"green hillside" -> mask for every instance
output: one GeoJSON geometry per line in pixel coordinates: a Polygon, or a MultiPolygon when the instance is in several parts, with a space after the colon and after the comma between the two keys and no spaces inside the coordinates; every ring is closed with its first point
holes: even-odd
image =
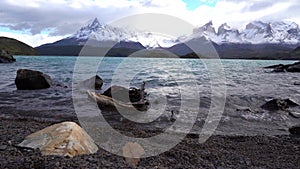
{"type": "Polygon", "coordinates": [[[14,55],[35,55],[38,53],[32,47],[26,44],[15,39],[4,37],[0,37],[0,50],[4,49],[5,50],[9,52],[14,55]]]}

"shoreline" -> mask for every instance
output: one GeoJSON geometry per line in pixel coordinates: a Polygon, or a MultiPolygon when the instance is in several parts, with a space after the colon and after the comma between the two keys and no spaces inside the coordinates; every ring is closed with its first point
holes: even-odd
{"type": "MultiPolygon", "coordinates": [[[[166,168],[171,168],[175,167],[184,168],[219,168],[217,167],[233,168],[294,168],[300,164],[299,158],[300,148],[300,137],[290,135],[272,136],[222,136],[214,135],[208,139],[205,143],[200,144],[197,139],[186,137],[184,140],[169,151],[154,157],[142,158],[137,167],[138,168],[166,168]]],[[[69,158],[53,156],[41,156],[38,150],[30,151],[25,151],[19,150],[9,145],[10,141],[14,146],[19,143],[28,135],[54,123],[48,122],[40,122],[32,120],[10,120],[1,118],[0,127],[0,143],[1,147],[0,154],[0,168],[57,168],[61,167],[74,168],[106,168],[119,167],[130,168],[123,157],[116,156],[100,148],[97,154],[77,156],[71,159],[69,158]]],[[[125,131],[135,136],[146,137],[147,131],[130,130],[131,126],[127,126],[125,131]]]]}
{"type": "Polygon", "coordinates": [[[123,56],[89,56],[71,55],[12,55],[15,57],[99,57],[116,58],[135,58],[152,59],[180,59],[187,60],[185,59],[191,60],[189,59],[194,59],[199,60],[197,59],[204,60],[212,60],[216,59],[225,60],[243,60],[258,61],[256,60],[263,61],[299,61],[299,58],[282,58],[276,59],[276,57],[266,58],[246,58],[240,57],[242,58],[199,58],[186,58],[178,56],[179,57],[141,57],[129,56],[131,57],[123,56]]]}

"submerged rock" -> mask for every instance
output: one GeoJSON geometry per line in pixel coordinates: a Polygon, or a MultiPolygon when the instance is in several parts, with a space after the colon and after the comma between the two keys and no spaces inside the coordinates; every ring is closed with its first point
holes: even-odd
{"type": "Polygon", "coordinates": [[[52,81],[50,76],[41,72],[27,69],[20,69],[17,71],[17,75],[15,81],[16,86],[18,90],[31,90],[44,89],[48,88],[52,85],[52,81]]]}
{"type": "Polygon", "coordinates": [[[90,136],[79,126],[73,122],[64,122],[57,124],[53,125],[27,136],[23,142],[18,145],[21,147],[26,147],[35,149],[39,149],[43,155],[49,155],[66,156],[73,157],[77,155],[90,154],[96,153],[98,150],[98,148],[90,136]]]}
{"type": "Polygon", "coordinates": [[[89,88],[93,88],[97,90],[101,90],[101,89],[103,85],[103,80],[100,76],[96,75],[96,76],[90,78],[86,80],[81,83],[84,87],[85,86],[89,88]]]}
{"type": "Polygon", "coordinates": [[[299,126],[295,126],[290,128],[289,129],[290,134],[295,135],[296,135],[300,136],[300,125],[297,125],[299,126]]]}
{"type": "Polygon", "coordinates": [[[8,51],[2,50],[1,54],[0,55],[0,63],[11,63],[16,61],[16,59],[12,56],[14,55],[11,55],[8,51]]]}
{"type": "Polygon", "coordinates": [[[299,106],[298,104],[293,101],[289,99],[273,99],[269,101],[260,107],[262,108],[269,111],[272,111],[285,110],[291,107],[294,107],[299,106]]]}

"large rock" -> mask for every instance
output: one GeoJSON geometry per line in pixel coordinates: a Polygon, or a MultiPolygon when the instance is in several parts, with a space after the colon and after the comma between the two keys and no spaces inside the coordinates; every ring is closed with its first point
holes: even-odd
{"type": "Polygon", "coordinates": [[[0,63],[9,63],[17,61],[16,60],[13,56],[14,55],[11,55],[8,51],[2,50],[0,56],[0,63]]]}
{"type": "Polygon", "coordinates": [[[90,136],[79,126],[73,122],[65,122],[53,125],[27,136],[23,142],[18,145],[24,147],[36,149],[40,149],[41,153],[44,155],[49,155],[66,156],[73,157],[77,155],[90,154],[96,153],[98,150],[98,148],[90,136]]]}
{"type": "Polygon", "coordinates": [[[50,76],[38,71],[31,70],[25,69],[20,69],[17,71],[17,75],[15,81],[16,86],[18,90],[31,90],[44,89],[48,88],[52,85],[52,81],[50,76]]]}
{"type": "Polygon", "coordinates": [[[297,135],[300,136],[300,125],[296,126],[289,128],[289,132],[293,135],[297,135]]]}
{"type": "Polygon", "coordinates": [[[300,72],[300,62],[296,62],[298,63],[291,64],[286,70],[289,72],[300,72]]]}
{"type": "Polygon", "coordinates": [[[273,72],[300,72],[300,62],[296,62],[296,63],[284,65],[282,64],[274,65],[266,67],[263,68],[269,69],[273,69],[273,72]]]}
{"type": "Polygon", "coordinates": [[[262,105],[261,108],[266,109],[264,110],[272,111],[285,110],[291,107],[294,107],[299,106],[298,104],[293,101],[289,99],[273,99],[269,101],[262,105]]]}
{"type": "Polygon", "coordinates": [[[128,89],[124,87],[118,86],[112,86],[103,93],[103,95],[108,96],[106,97],[111,97],[117,100],[124,102],[137,102],[141,100],[142,99],[142,95],[141,89],[133,88],[133,87],[128,89]]]}
{"type": "Polygon", "coordinates": [[[97,90],[100,90],[102,88],[103,84],[103,79],[97,75],[95,76],[90,78],[86,80],[81,83],[82,85],[89,88],[93,88],[97,90]]]}

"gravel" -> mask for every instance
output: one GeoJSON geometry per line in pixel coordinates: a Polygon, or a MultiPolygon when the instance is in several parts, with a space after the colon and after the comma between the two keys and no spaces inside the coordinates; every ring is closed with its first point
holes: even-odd
{"type": "MultiPolygon", "coordinates": [[[[154,157],[142,158],[136,168],[228,168],[300,168],[300,137],[288,135],[281,136],[228,136],[213,136],[201,145],[196,138],[192,137],[186,138],[179,144],[169,151],[154,157]]],[[[34,132],[51,125],[51,122],[40,122],[32,120],[22,120],[0,119],[0,168],[91,168],[132,168],[131,164],[127,164],[124,157],[117,156],[101,149],[96,154],[90,155],[83,155],[72,158],[53,156],[42,156],[39,150],[21,149],[14,146],[21,142],[26,136],[34,132]]],[[[147,131],[131,130],[133,129],[120,127],[124,131],[134,132],[133,135],[138,135],[142,137],[147,137],[147,131]]],[[[153,131],[151,131],[149,135],[153,135],[153,131]]]]}

